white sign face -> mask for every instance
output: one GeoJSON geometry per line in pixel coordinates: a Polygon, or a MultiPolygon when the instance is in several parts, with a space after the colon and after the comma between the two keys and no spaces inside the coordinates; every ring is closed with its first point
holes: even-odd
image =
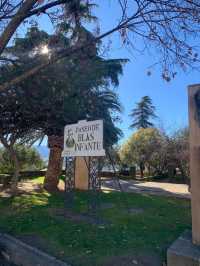
{"type": "Polygon", "coordinates": [[[80,156],[105,156],[105,151],[103,148],[103,120],[99,120],[91,121],[82,120],[75,124],[65,126],[64,133],[64,149],[62,155],[63,156],[73,156],[71,157],[80,156]]]}

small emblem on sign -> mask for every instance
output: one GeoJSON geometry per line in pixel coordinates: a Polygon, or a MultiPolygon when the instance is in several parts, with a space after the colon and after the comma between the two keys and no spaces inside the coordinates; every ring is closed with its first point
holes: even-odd
{"type": "Polygon", "coordinates": [[[65,142],[67,148],[73,148],[75,144],[75,139],[74,141],[73,137],[69,136],[66,140],[66,144],[65,142]]]}

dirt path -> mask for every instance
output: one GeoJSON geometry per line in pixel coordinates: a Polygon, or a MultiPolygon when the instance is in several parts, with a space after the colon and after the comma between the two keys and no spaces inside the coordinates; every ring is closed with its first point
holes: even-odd
{"type": "MultiPolygon", "coordinates": [[[[23,181],[25,182],[20,182],[18,185],[18,193],[21,194],[29,193],[34,192],[41,191],[42,189],[42,185],[40,184],[36,184],[31,181],[23,181]]],[[[2,188],[0,184],[0,197],[9,197],[11,196],[11,192],[9,188],[5,189],[2,188]]],[[[1,263],[0,265],[1,266],[1,263]]]]}
{"type": "MultiPolygon", "coordinates": [[[[165,196],[170,196],[189,199],[190,197],[190,193],[188,190],[188,185],[182,184],[163,183],[155,182],[144,182],[129,180],[127,181],[123,180],[119,180],[123,192],[130,192],[144,194],[158,195],[165,196]]],[[[19,193],[30,193],[34,191],[39,191],[43,188],[41,184],[36,184],[30,181],[25,181],[27,182],[21,182],[19,185],[19,193]]],[[[111,179],[103,179],[102,182],[102,190],[107,190],[120,191],[119,185],[118,182],[111,179]]],[[[3,190],[2,191],[0,187],[0,197],[9,197],[10,195],[10,191],[9,189],[3,190]]],[[[59,183],[59,187],[62,191],[64,188],[64,184],[62,181],[60,185],[59,183]]]]}

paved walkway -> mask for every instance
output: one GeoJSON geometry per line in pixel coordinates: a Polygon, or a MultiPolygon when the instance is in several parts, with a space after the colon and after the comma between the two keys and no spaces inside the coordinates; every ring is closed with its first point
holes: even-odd
{"type": "Polygon", "coordinates": [[[121,184],[122,191],[126,192],[130,192],[146,194],[158,195],[169,196],[173,196],[183,198],[190,198],[190,193],[188,190],[188,185],[182,184],[163,183],[157,182],[145,182],[129,180],[121,180],[117,181],[109,179],[106,179],[102,181],[102,189],[107,190],[111,190],[120,191],[120,189],[119,183],[121,184]]]}

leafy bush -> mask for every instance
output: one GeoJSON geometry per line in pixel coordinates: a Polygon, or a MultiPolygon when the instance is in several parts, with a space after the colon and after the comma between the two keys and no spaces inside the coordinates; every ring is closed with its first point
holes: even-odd
{"type": "Polygon", "coordinates": [[[121,162],[125,164],[129,167],[136,165],[137,169],[144,167],[141,170],[141,178],[144,170],[149,176],[157,176],[161,178],[166,177],[174,178],[181,175],[180,179],[185,182],[188,182],[189,174],[189,133],[188,128],[182,128],[174,132],[174,134],[169,136],[161,131],[155,128],[138,129],[121,147],[120,151],[119,151],[121,162]]]}

